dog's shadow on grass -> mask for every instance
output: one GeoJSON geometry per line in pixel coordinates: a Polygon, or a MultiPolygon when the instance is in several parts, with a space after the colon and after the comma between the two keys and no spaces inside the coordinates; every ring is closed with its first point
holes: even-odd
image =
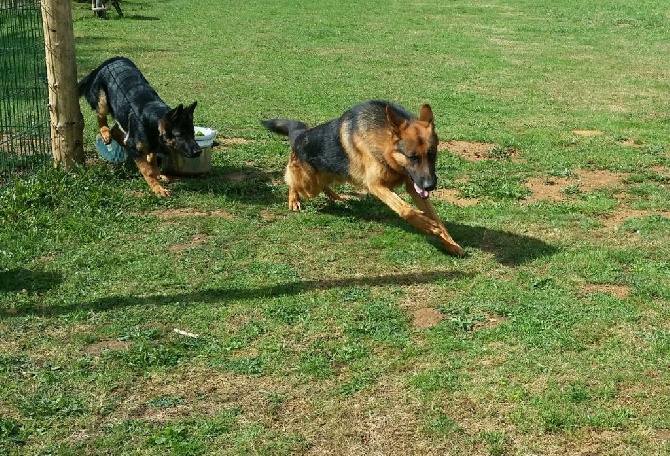
{"type": "MultiPolygon", "coordinates": [[[[282,172],[269,172],[259,168],[247,167],[222,166],[213,168],[211,172],[200,177],[182,180],[181,185],[191,192],[212,192],[243,201],[248,204],[264,205],[282,204],[287,198],[285,187],[279,184],[282,180],[282,172]]],[[[497,261],[508,266],[516,266],[540,257],[551,256],[559,250],[555,247],[533,237],[482,227],[446,222],[445,226],[455,240],[463,247],[475,248],[493,254],[497,261]]],[[[336,216],[355,216],[363,220],[379,222],[415,232],[416,229],[397,215],[388,207],[377,199],[369,195],[351,195],[346,204],[327,202],[317,210],[321,213],[336,216]]],[[[431,236],[425,236],[437,249],[442,250],[441,244],[431,236]]],[[[314,200],[308,200],[306,204],[320,204],[314,200]]]]}
{"type": "MultiPolygon", "coordinates": [[[[446,228],[456,242],[465,248],[475,248],[492,254],[499,263],[509,266],[517,266],[541,257],[554,255],[558,248],[533,237],[483,227],[452,223],[447,220],[443,220],[446,228]]],[[[350,215],[355,214],[359,219],[379,222],[417,233],[419,231],[397,215],[389,208],[375,198],[368,195],[360,199],[349,200],[346,205],[333,203],[325,206],[320,212],[336,215],[350,215]]],[[[426,235],[427,240],[440,250],[444,250],[439,241],[431,236],[426,235]]]]}
{"type": "Polygon", "coordinates": [[[22,268],[4,270],[0,269],[0,292],[15,292],[24,290],[31,293],[39,293],[47,291],[61,283],[63,279],[62,275],[58,273],[49,271],[35,271],[22,268]]]}
{"type": "Polygon", "coordinates": [[[169,176],[180,188],[197,193],[211,193],[246,202],[250,204],[271,205],[285,199],[282,189],[275,183],[282,178],[280,172],[273,173],[251,166],[215,166],[209,173],[197,176],[169,176]]]}
{"type": "Polygon", "coordinates": [[[537,238],[489,228],[451,223],[447,223],[446,226],[450,233],[463,248],[473,247],[492,254],[500,264],[510,266],[517,266],[541,257],[553,256],[559,249],[537,238]]]}
{"type": "Polygon", "coordinates": [[[452,272],[436,271],[425,271],[418,273],[392,274],[363,277],[347,277],[339,279],[315,280],[298,280],[265,286],[249,288],[220,288],[167,295],[159,295],[139,297],[135,296],[109,296],[86,302],[78,302],[63,306],[49,307],[31,307],[17,308],[4,312],[0,311],[0,318],[5,317],[38,314],[44,316],[60,315],[72,312],[85,310],[104,311],[129,307],[175,305],[183,306],[184,303],[195,302],[210,304],[220,304],[227,301],[260,299],[287,296],[295,296],[299,294],[316,290],[347,289],[354,287],[382,287],[390,285],[411,285],[460,280],[466,278],[472,277],[473,274],[456,271],[452,272]]]}

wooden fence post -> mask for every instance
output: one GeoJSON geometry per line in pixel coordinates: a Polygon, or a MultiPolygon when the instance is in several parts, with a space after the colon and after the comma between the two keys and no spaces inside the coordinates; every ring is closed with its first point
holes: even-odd
{"type": "Polygon", "coordinates": [[[71,8],[71,0],[41,0],[41,6],[42,18],[44,33],[51,127],[51,133],[52,151],[56,165],[61,165],[66,168],[70,167],[75,163],[84,163],[83,138],[84,121],[79,105],[78,87],[72,13],[71,8]]]}

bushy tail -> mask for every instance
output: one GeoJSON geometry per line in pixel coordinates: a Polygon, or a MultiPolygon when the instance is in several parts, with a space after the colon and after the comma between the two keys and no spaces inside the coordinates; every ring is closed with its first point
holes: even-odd
{"type": "Polygon", "coordinates": [[[287,136],[289,137],[289,141],[292,146],[299,135],[309,129],[308,125],[302,122],[296,120],[280,119],[269,119],[261,122],[264,127],[270,131],[287,136]]]}
{"type": "Polygon", "coordinates": [[[89,87],[93,79],[94,75],[92,73],[81,79],[78,84],[78,93],[79,97],[84,96],[89,87]]]}

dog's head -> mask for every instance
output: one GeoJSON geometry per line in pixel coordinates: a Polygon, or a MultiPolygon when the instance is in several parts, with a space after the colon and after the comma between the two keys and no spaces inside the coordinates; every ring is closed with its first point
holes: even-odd
{"type": "Polygon", "coordinates": [[[166,147],[170,151],[178,153],[187,158],[192,158],[200,155],[201,149],[195,140],[195,136],[193,122],[193,112],[198,102],[194,102],[191,106],[185,107],[181,104],[167,113],[159,122],[159,132],[162,145],[166,147]]]}
{"type": "Polygon", "coordinates": [[[423,198],[427,198],[430,191],[435,190],[437,183],[437,179],[435,171],[438,140],[434,126],[434,119],[431,107],[425,103],[421,108],[419,118],[410,120],[401,115],[388,104],[386,108],[387,117],[392,127],[395,147],[393,157],[398,164],[403,167],[412,180],[416,191],[423,198]]]}

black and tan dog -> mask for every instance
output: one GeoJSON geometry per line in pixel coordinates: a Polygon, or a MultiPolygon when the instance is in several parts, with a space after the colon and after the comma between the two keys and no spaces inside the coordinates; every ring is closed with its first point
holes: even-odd
{"type": "Polygon", "coordinates": [[[161,99],[132,61],[124,57],[114,57],[104,62],[79,82],[79,95],[85,97],[92,109],[96,111],[100,134],[104,143],[109,145],[112,139],[123,146],[134,160],[152,191],[159,196],[167,196],[171,193],[159,183],[159,179],[166,180],[165,176],[160,175],[157,163],[158,155],[165,155],[171,152],[176,152],[187,158],[197,157],[201,151],[194,137],[193,114],[197,101],[185,108],[182,104],[172,109],[161,99]],[[116,123],[110,131],[108,124],[108,115],[112,115],[116,123]]]}
{"type": "Polygon", "coordinates": [[[418,118],[401,106],[381,101],[367,101],[348,110],[340,117],[312,128],[297,120],[273,119],[261,121],[268,130],[288,136],[292,151],[286,168],[285,179],[289,188],[288,205],[291,210],[298,211],[302,209],[300,197],[312,198],[323,192],[334,201],[342,198],[331,189],[331,185],[347,182],[364,189],[378,198],[415,227],[438,238],[449,253],[460,256],[464,256],[464,251],[452,238],[446,230],[429,199],[429,192],[436,188],[437,179],[435,172],[438,139],[435,131],[433,114],[429,105],[423,104],[418,118]],[[420,210],[414,208],[403,200],[393,189],[403,184],[420,210]]]}

